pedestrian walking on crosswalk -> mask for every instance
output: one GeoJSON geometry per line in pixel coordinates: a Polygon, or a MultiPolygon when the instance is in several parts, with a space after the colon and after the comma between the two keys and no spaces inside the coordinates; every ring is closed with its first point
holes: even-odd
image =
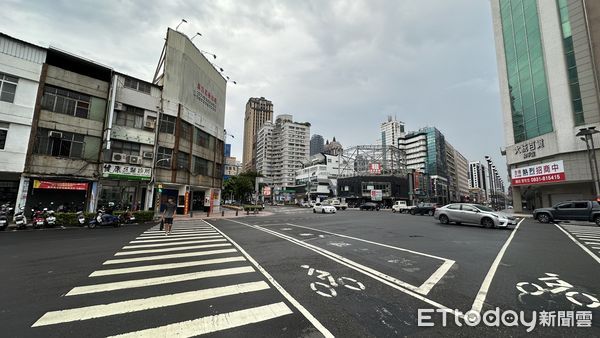
{"type": "Polygon", "coordinates": [[[163,211],[162,218],[164,222],[164,225],[165,235],[169,235],[171,232],[173,224],[173,220],[174,214],[176,210],[176,204],[175,204],[173,199],[169,197],[165,210],[163,211]]]}

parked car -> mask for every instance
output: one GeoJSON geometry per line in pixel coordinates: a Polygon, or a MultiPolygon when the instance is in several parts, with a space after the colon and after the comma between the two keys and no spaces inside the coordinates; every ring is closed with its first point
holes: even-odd
{"type": "Polygon", "coordinates": [[[410,209],[410,214],[413,215],[419,214],[420,215],[424,215],[426,214],[430,216],[433,216],[435,211],[439,206],[437,204],[433,203],[420,203],[414,208],[410,209]]]}
{"type": "Polygon", "coordinates": [[[336,213],[336,208],[333,206],[328,204],[320,203],[316,203],[313,208],[313,213],[336,213]]]}
{"type": "Polygon", "coordinates": [[[368,202],[361,204],[359,208],[361,210],[374,210],[379,211],[380,209],[380,205],[376,203],[371,202],[368,202]]]}
{"type": "Polygon", "coordinates": [[[329,204],[333,206],[338,210],[345,210],[348,208],[348,204],[343,202],[336,198],[327,199],[327,200],[323,202],[329,204]]]}
{"type": "Polygon", "coordinates": [[[548,223],[555,220],[581,221],[594,222],[600,227],[600,204],[596,201],[583,201],[567,201],[561,202],[549,208],[538,208],[533,211],[533,217],[542,223],[548,223]]]}
{"type": "Polygon", "coordinates": [[[396,201],[392,207],[392,212],[407,213],[414,208],[416,207],[414,206],[408,206],[406,201],[396,201]]]}
{"type": "Polygon", "coordinates": [[[459,224],[463,223],[481,225],[488,228],[503,227],[508,227],[508,225],[517,225],[517,219],[501,212],[494,211],[493,209],[486,206],[476,204],[460,203],[454,203],[436,209],[434,213],[434,218],[438,220],[443,224],[448,224],[452,222],[459,224]]]}

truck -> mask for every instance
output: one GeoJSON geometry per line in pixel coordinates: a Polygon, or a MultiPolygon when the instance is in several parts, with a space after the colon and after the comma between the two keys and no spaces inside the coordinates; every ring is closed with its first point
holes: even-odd
{"type": "Polygon", "coordinates": [[[392,207],[392,212],[397,213],[395,212],[402,213],[409,213],[411,209],[415,208],[415,206],[408,206],[406,201],[396,201],[392,207]]]}
{"type": "Polygon", "coordinates": [[[326,200],[322,203],[328,204],[335,207],[337,211],[338,210],[345,210],[348,208],[348,204],[343,201],[338,200],[340,199],[335,198],[331,198],[326,200]]]}
{"type": "Polygon", "coordinates": [[[548,223],[554,221],[580,221],[593,222],[598,226],[600,226],[600,203],[597,201],[575,200],[573,201],[565,201],[558,203],[551,207],[547,208],[538,208],[533,211],[533,218],[542,223],[548,223]]]}

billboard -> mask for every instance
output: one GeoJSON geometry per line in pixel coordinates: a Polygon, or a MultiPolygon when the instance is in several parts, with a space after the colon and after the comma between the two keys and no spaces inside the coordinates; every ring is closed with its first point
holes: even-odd
{"type": "Polygon", "coordinates": [[[381,174],[381,169],[382,171],[381,164],[379,163],[369,163],[369,173],[378,175],[381,174]]]}
{"type": "Polygon", "coordinates": [[[382,190],[371,190],[370,192],[371,196],[371,200],[374,201],[382,201],[382,190]]]}
{"type": "Polygon", "coordinates": [[[532,185],[546,183],[566,181],[563,160],[550,162],[523,167],[511,169],[511,180],[513,186],[526,185],[532,185]]]}
{"type": "Polygon", "coordinates": [[[182,104],[187,118],[207,132],[223,140],[226,91],[226,81],[222,76],[205,57],[184,34],[169,29],[167,33],[166,52],[164,67],[163,90],[163,99],[173,102],[178,102],[182,104]]]}

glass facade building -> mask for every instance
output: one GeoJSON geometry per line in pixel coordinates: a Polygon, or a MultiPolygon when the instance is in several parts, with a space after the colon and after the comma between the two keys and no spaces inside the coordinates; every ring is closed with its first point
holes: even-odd
{"type": "Polygon", "coordinates": [[[536,0],[500,0],[500,12],[510,97],[511,103],[513,131],[515,142],[518,143],[553,131],[551,112],[544,61],[536,0]]]}

